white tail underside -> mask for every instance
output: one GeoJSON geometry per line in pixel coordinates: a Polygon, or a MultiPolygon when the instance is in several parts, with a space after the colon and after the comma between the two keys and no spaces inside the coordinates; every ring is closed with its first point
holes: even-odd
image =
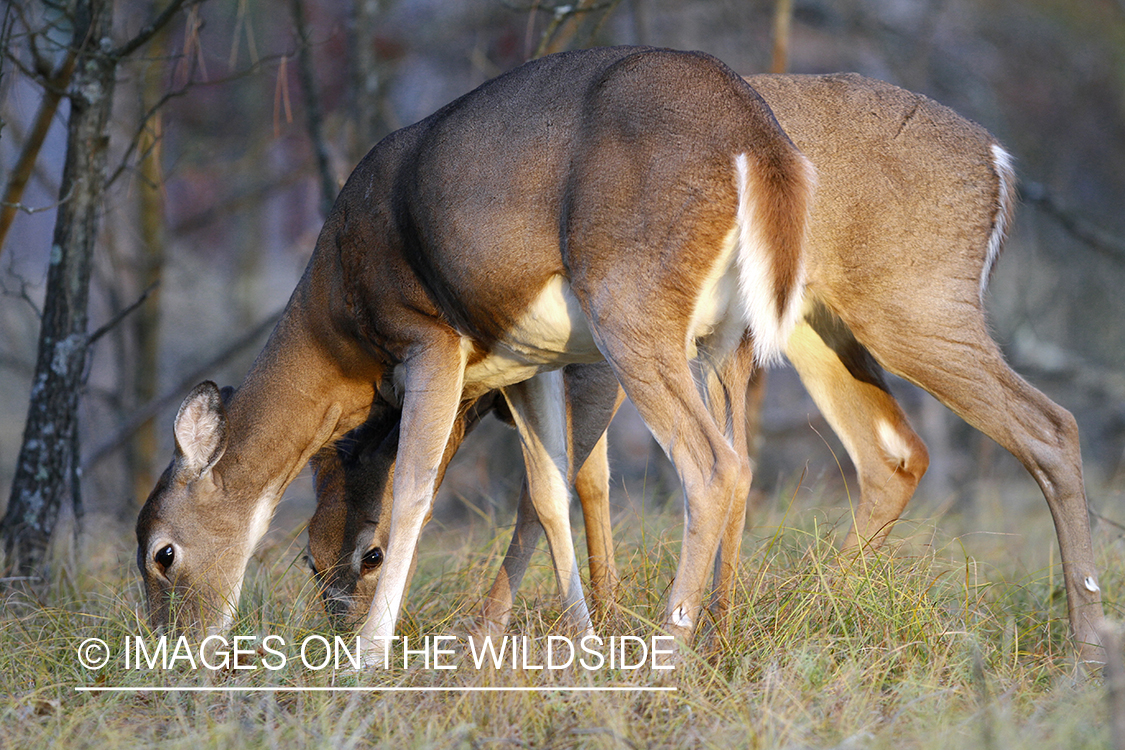
{"type": "Polygon", "coordinates": [[[756,183],[756,176],[746,153],[740,153],[735,158],[738,203],[736,220],[738,245],[736,254],[741,308],[746,324],[753,336],[755,360],[758,365],[767,366],[780,361],[786,343],[799,318],[802,307],[805,282],[805,266],[801,261],[795,287],[790,293],[786,309],[779,316],[776,301],[781,291],[775,287],[773,252],[762,234],[757,201],[762,193],[756,183]]]}
{"type": "Polygon", "coordinates": [[[992,145],[993,164],[998,180],[998,191],[991,235],[988,242],[986,258],[982,268],[979,289],[981,301],[983,302],[992,272],[999,257],[1008,228],[1008,219],[1011,214],[1015,199],[1016,180],[1011,155],[997,143],[992,145]]]}

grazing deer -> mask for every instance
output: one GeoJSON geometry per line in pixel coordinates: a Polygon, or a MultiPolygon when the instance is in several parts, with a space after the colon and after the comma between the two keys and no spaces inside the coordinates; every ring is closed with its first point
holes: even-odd
{"type": "MultiPolygon", "coordinates": [[[[317,507],[309,523],[308,561],[328,612],[342,625],[357,627],[368,612],[385,555],[391,514],[394,465],[399,439],[397,412],[387,411],[377,423],[365,423],[337,443],[335,451],[324,451],[313,460],[317,507]]],[[[605,429],[624,398],[611,369],[604,363],[568,366],[562,371],[566,392],[569,477],[580,500],[585,521],[592,593],[595,605],[611,603],[617,580],[611,532],[605,429]]],[[[542,530],[525,479],[519,495],[517,528],[485,608],[480,632],[500,634],[506,627],[511,605],[542,530]]],[[[512,426],[512,418],[501,392],[493,390],[463,410],[456,421],[438,471],[435,492],[462,441],[488,413],[512,426]]]]}
{"type": "MultiPolygon", "coordinates": [[[[843,548],[879,547],[911,497],[928,464],[928,453],[885,384],[883,367],[915,383],[1019,457],[1042,489],[1056,523],[1064,570],[1072,632],[1083,660],[1102,661],[1096,629],[1102,614],[1087,517],[1076,426],[1071,416],[1009,370],[986,331],[982,300],[1014,209],[1015,181],[1008,154],[987,132],[935,102],[887,84],[853,75],[809,76],[760,75],[747,79],[772,108],[783,128],[819,170],[819,186],[809,234],[808,283],[804,313],[786,346],[786,354],[856,465],[862,495],[843,548]]],[[[485,605],[485,624],[502,628],[511,605],[511,581],[520,579],[537,532],[533,515],[521,501],[512,548],[485,605]]],[[[727,528],[717,589],[721,606],[732,584],[743,514],[734,513],[727,528]]],[[[377,524],[380,505],[371,495],[320,492],[318,509],[342,503],[377,524]]],[[[309,544],[365,552],[365,542],[311,523],[309,544]]],[[[342,592],[341,601],[366,612],[370,596],[356,590],[342,592]]],[[[582,499],[588,525],[599,522],[587,507],[603,498],[582,499]]]]}
{"type": "Polygon", "coordinates": [[[762,99],[726,66],[708,55],[643,48],[612,48],[565,53],[536,60],[485,84],[424,120],[384,138],[356,167],[329,214],[312,257],[277,327],[246,379],[226,405],[213,384],[202,384],[184,401],[175,421],[176,453],[138,518],[138,559],[155,625],[178,615],[212,628],[227,626],[235,610],[247,560],[267,526],[280,494],[305,463],[366,419],[377,423],[386,408],[401,408],[386,556],[361,636],[368,660],[379,661],[398,620],[418,537],[431,505],[438,469],[462,405],[501,388],[521,437],[531,496],[550,543],[564,603],[577,630],[590,629],[567,520],[566,418],[559,367],[605,360],[676,468],[687,493],[683,545],[663,628],[683,641],[691,637],[701,608],[706,576],[733,506],[740,512],[751,479],[742,431],[745,398],[707,405],[696,388],[690,361],[700,353],[715,392],[743,393],[753,365],[777,359],[801,311],[805,275],[804,244],[815,171],[780,129],[762,99]]]}

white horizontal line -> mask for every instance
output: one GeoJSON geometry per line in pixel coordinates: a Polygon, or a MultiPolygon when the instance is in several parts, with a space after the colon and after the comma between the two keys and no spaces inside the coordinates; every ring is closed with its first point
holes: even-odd
{"type": "Polygon", "coordinates": [[[442,686],[430,687],[303,687],[283,686],[257,686],[179,687],[175,686],[165,687],[155,686],[121,687],[76,686],[75,692],[276,692],[676,692],[678,687],[637,687],[619,686],[597,687],[562,686],[527,687],[484,687],[446,687],[442,686]]]}

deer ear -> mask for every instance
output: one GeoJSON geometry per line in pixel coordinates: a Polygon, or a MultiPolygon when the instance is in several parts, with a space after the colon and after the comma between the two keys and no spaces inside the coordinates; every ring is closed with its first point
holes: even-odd
{"type": "Polygon", "coordinates": [[[212,381],[205,381],[194,388],[181,405],[175,421],[174,430],[177,463],[195,475],[201,476],[210,470],[224,453],[227,443],[227,421],[222,395],[218,387],[212,381]]]}

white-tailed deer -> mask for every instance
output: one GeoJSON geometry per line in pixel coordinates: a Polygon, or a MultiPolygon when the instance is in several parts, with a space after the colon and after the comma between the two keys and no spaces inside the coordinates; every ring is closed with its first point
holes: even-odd
{"type": "MultiPolygon", "coordinates": [[[[853,75],[811,76],[758,76],[747,79],[769,104],[784,129],[819,170],[819,187],[809,235],[808,284],[804,312],[785,351],[856,465],[862,494],[844,547],[879,547],[912,495],[928,464],[928,453],[884,383],[883,367],[921,386],[1018,457],[1041,486],[1055,521],[1064,569],[1072,632],[1083,660],[1101,661],[1096,632],[1102,613],[1087,516],[1076,427],[1071,416],[1009,370],[987,332],[981,301],[1013,210],[1015,184],[1008,154],[983,129],[928,99],[890,85],[853,75]]],[[[511,605],[511,581],[522,575],[536,531],[534,517],[522,502],[512,549],[485,605],[485,622],[502,626],[511,605]]],[[[376,520],[371,497],[358,493],[347,496],[322,491],[318,502],[355,506],[358,516],[376,520]]],[[[364,540],[338,538],[322,527],[310,526],[310,543],[339,545],[363,554],[364,540]]],[[[725,563],[736,563],[742,518],[733,513],[722,548],[725,563]]],[[[718,585],[720,600],[728,593],[735,565],[723,564],[718,585]]],[[[360,592],[350,606],[366,611],[368,598],[360,592]]],[[[599,517],[587,514],[588,525],[599,517]]]]}
{"type": "Polygon", "coordinates": [[[386,558],[361,635],[369,658],[378,660],[395,628],[419,534],[430,507],[438,470],[461,406],[500,387],[521,435],[530,490],[550,544],[568,612],[579,629],[589,627],[569,530],[565,414],[558,367],[605,360],[672,461],[687,491],[683,545],[663,627],[675,637],[691,638],[701,606],[707,574],[732,506],[740,509],[751,479],[741,432],[745,398],[728,398],[726,415],[712,414],[696,387],[689,361],[698,354],[729,394],[744,391],[752,364],[778,358],[801,309],[805,274],[804,244],[815,173],[752,89],[719,61],[702,54],[640,48],[611,48],[547,56],[490,81],[422,121],[386,137],[356,167],[327,218],[312,258],[277,327],[247,378],[225,406],[212,383],[191,393],[176,418],[177,454],[138,518],[138,557],[155,625],[168,621],[174,593],[189,620],[223,628],[235,611],[246,563],[285,487],[311,457],[391,404],[402,409],[386,558]]]}

